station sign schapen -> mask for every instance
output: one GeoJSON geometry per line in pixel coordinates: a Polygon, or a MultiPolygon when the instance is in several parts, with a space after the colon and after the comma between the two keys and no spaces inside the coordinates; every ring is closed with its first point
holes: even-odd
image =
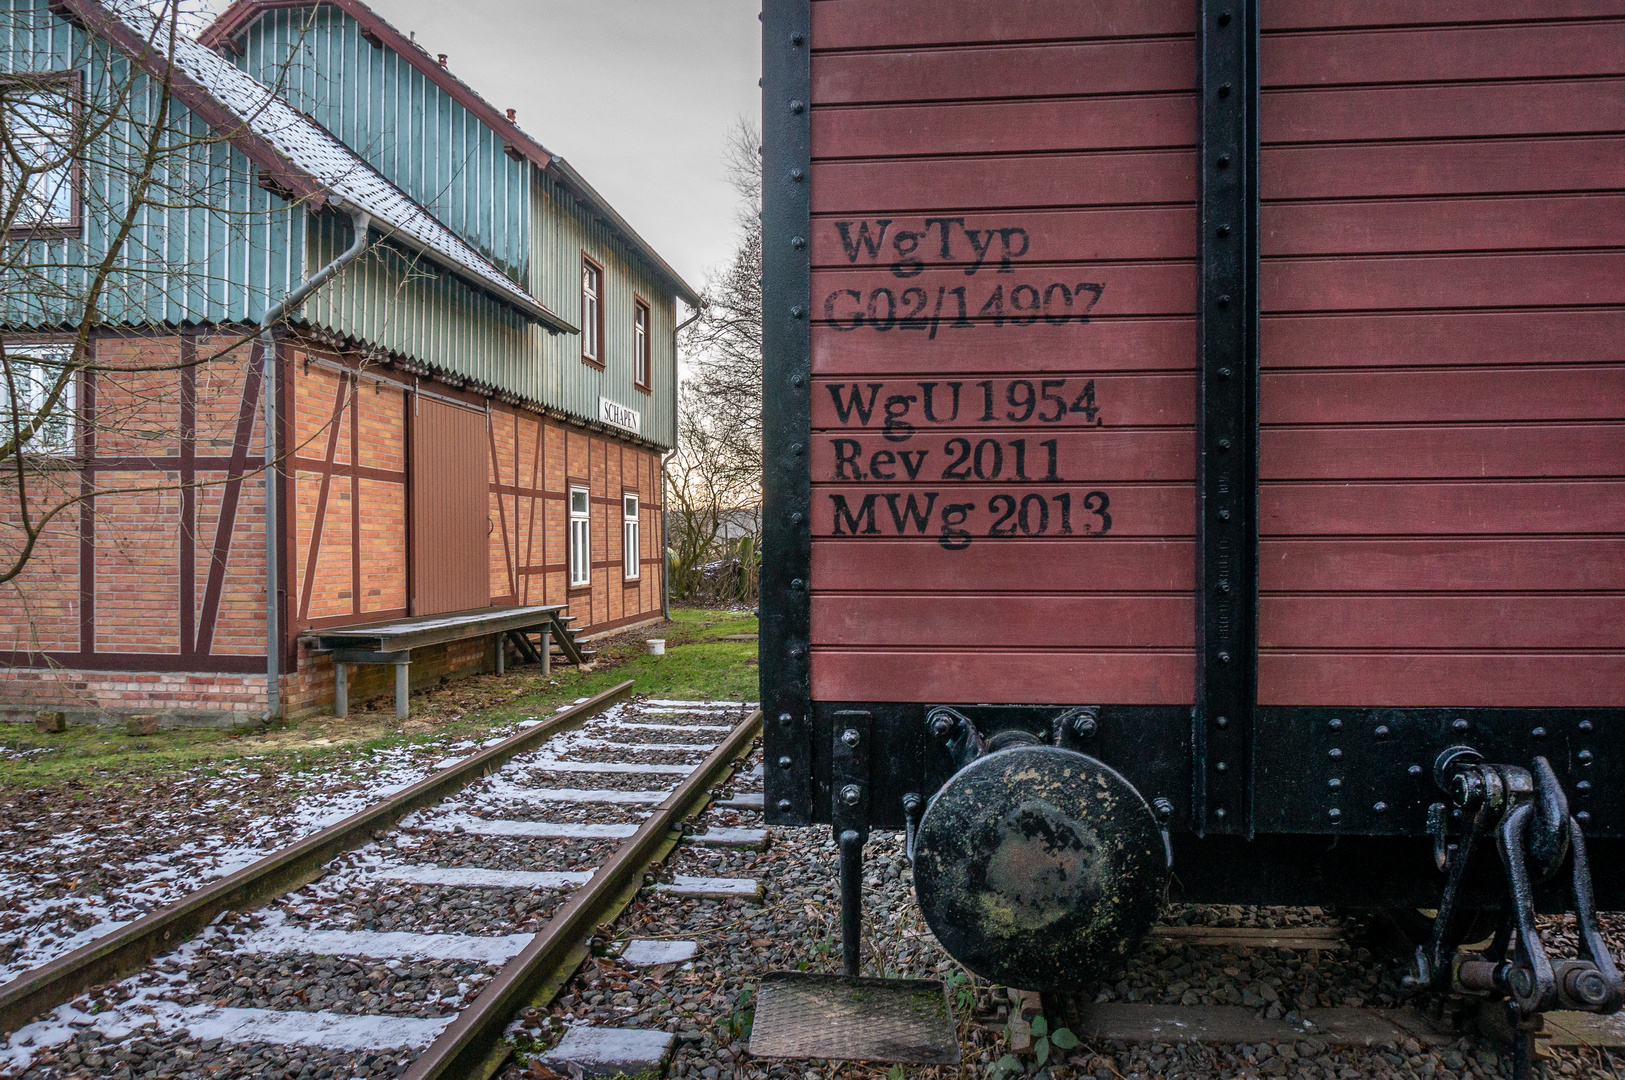
{"type": "Polygon", "coordinates": [[[641,416],[639,411],[624,406],[607,398],[600,397],[600,420],[604,423],[640,435],[641,425],[641,416]]]}

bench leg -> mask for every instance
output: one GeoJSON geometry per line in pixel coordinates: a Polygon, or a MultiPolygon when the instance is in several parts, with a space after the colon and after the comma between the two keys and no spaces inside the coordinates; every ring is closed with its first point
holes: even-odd
{"type": "Polygon", "coordinates": [[[551,655],[551,631],[543,630],[540,634],[540,644],[539,651],[541,666],[541,673],[544,677],[550,675],[551,655]]]}
{"type": "Polygon", "coordinates": [[[348,664],[335,661],[334,668],[335,689],[334,710],[335,716],[342,718],[348,716],[348,664]]]}
{"type": "Polygon", "coordinates": [[[495,670],[498,675],[505,675],[505,635],[498,634],[494,636],[495,654],[495,670]]]}
{"type": "Polygon", "coordinates": [[[409,715],[409,661],[395,664],[395,686],[396,714],[397,718],[406,719],[409,715]]]}

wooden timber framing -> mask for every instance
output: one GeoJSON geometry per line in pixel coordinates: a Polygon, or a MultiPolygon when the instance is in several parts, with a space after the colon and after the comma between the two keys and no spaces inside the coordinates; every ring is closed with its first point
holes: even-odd
{"type": "MultiPolygon", "coordinates": [[[[85,374],[79,388],[81,442],[76,460],[58,475],[84,492],[99,492],[49,531],[39,554],[53,590],[27,610],[0,598],[13,630],[0,663],[35,680],[0,684],[0,708],[31,703],[41,681],[84,672],[85,693],[161,694],[178,710],[210,708],[194,677],[209,675],[237,709],[263,698],[264,481],[260,463],[263,411],[258,343],[243,343],[222,358],[195,363],[243,338],[238,327],[194,328],[175,334],[100,332],[91,347],[103,363],[164,369],[135,385],[123,376],[85,374]],[[133,419],[168,435],[134,440],[118,426],[133,419]],[[134,689],[122,672],[162,678],[134,689]],[[117,488],[163,488],[123,494],[117,488]]],[[[275,345],[282,393],[276,412],[285,459],[272,476],[285,527],[271,549],[283,566],[285,692],[294,711],[332,700],[331,661],[300,646],[300,634],[404,617],[409,613],[410,416],[416,396],[454,404],[481,416],[490,525],[486,562],[493,606],[562,605],[583,635],[641,623],[660,616],[664,594],[659,451],[411,374],[296,335],[283,335],[275,345]],[[566,585],[566,467],[592,494],[592,585],[574,593],[566,585]],[[642,518],[639,579],[622,580],[621,493],[638,493],[642,518]]],[[[491,662],[490,653],[465,655],[452,643],[445,659],[423,667],[425,673],[491,662]]]]}

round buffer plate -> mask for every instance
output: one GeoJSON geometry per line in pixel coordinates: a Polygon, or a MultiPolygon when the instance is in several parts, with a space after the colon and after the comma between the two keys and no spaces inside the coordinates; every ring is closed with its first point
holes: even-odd
{"type": "Polygon", "coordinates": [[[993,981],[1031,991],[1079,990],[1111,972],[1142,941],[1159,909],[1167,879],[1167,851],[1154,815],[1138,791],[1116,771],[1092,757],[1059,748],[1028,746],[999,751],[979,758],[953,776],[932,799],[918,827],[913,870],[918,901],[928,924],[948,952],[973,972],[993,981]]]}

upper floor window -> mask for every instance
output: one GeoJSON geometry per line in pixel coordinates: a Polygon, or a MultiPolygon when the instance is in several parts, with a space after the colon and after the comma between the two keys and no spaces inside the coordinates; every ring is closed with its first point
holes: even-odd
{"type": "Polygon", "coordinates": [[[583,360],[600,367],[604,366],[603,353],[603,292],[604,278],[602,268],[583,255],[582,275],[581,339],[583,360]]]}
{"type": "Polygon", "coordinates": [[[0,369],[0,441],[8,441],[17,433],[35,424],[40,425],[22,444],[23,454],[72,455],[76,449],[76,378],[70,373],[64,382],[64,370],[71,356],[72,346],[67,344],[34,344],[6,342],[4,362],[0,369]],[[48,406],[51,395],[60,388],[56,401],[48,406]]]}
{"type": "Polygon", "coordinates": [[[640,388],[646,390],[650,387],[650,368],[649,345],[650,311],[648,305],[641,300],[634,301],[633,350],[633,381],[640,388]]]}
{"type": "Polygon", "coordinates": [[[75,157],[78,120],[74,91],[78,80],[73,72],[8,75],[0,79],[0,195],[13,235],[78,231],[80,215],[79,168],[75,157]]]}

